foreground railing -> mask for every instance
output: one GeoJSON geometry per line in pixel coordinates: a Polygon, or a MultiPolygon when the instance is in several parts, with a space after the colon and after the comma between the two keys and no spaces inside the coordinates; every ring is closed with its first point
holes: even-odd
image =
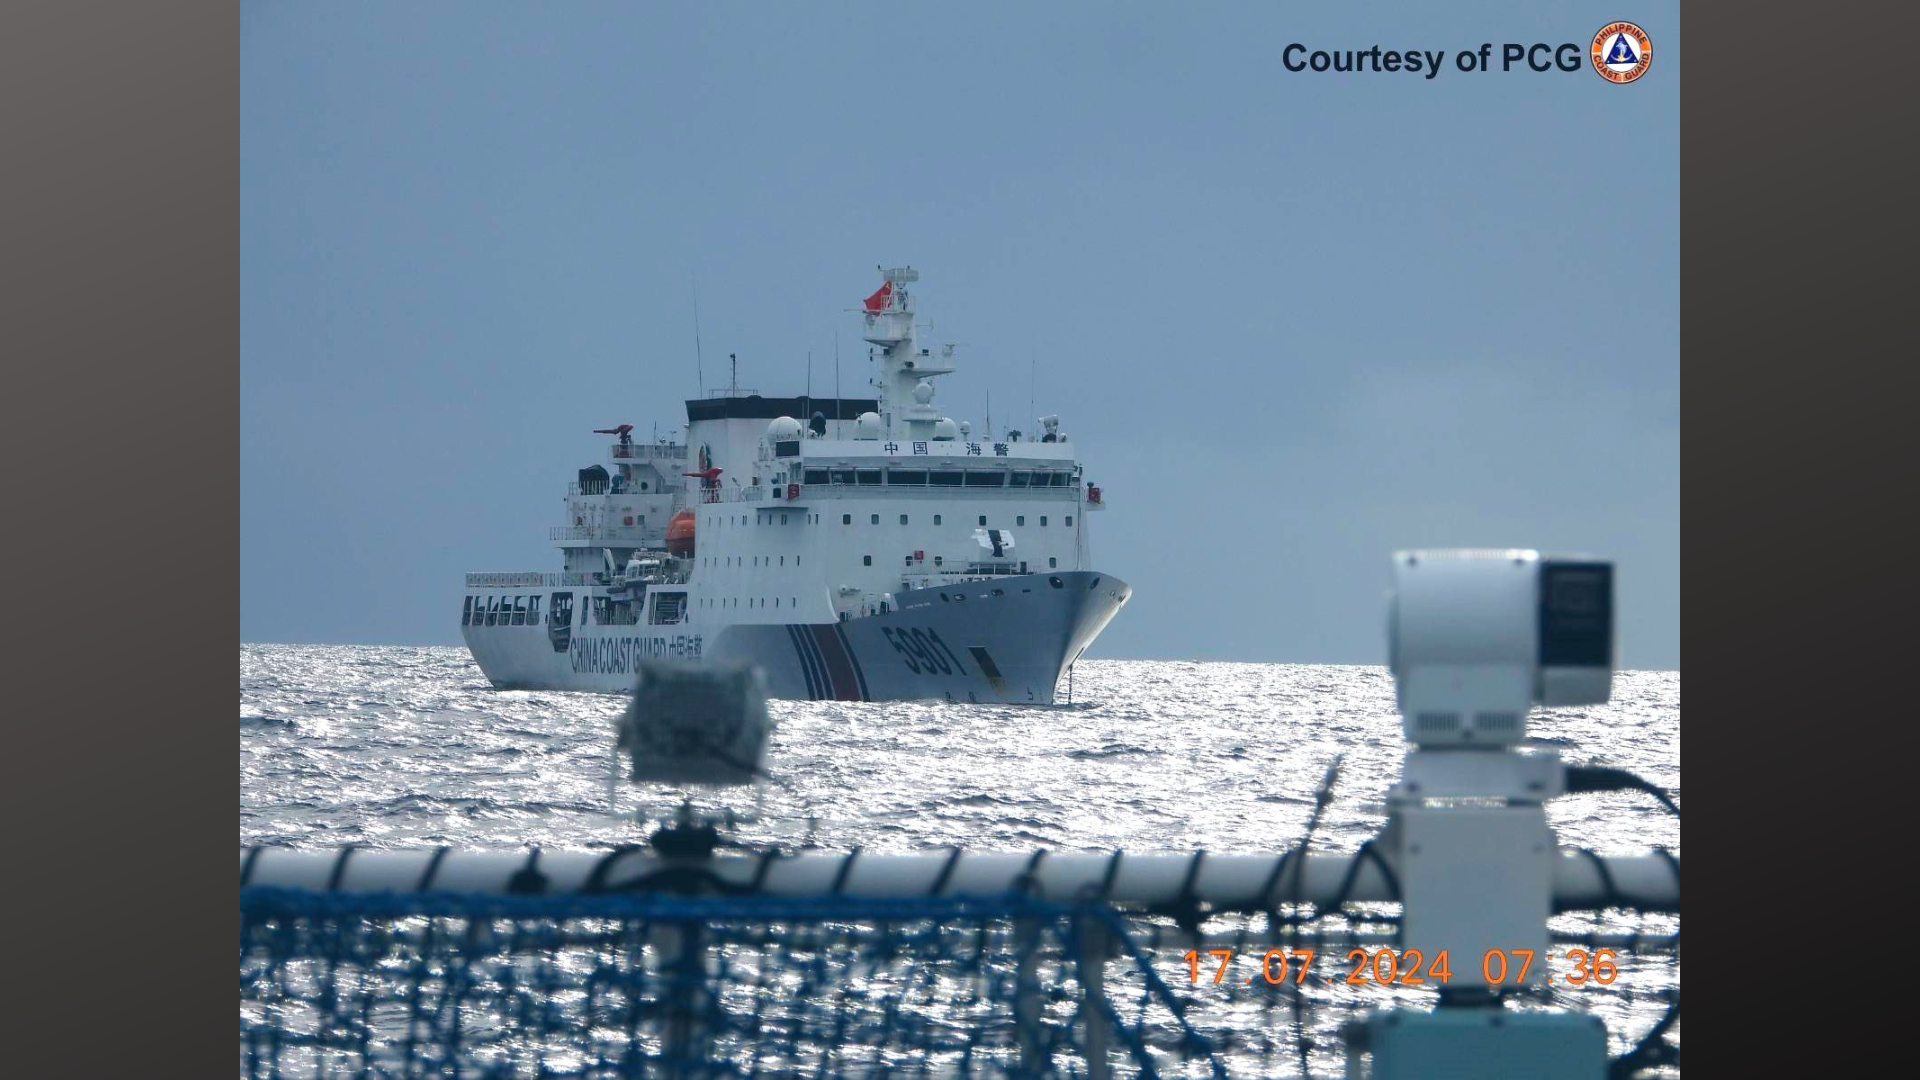
{"type": "MultiPolygon", "coordinates": [[[[1392,871],[1369,855],[1251,856],[1075,854],[751,855],[672,860],[638,848],[605,852],[293,851],[257,848],[241,855],[241,1056],[245,1076],[1203,1076],[1337,1074],[1348,1023],[1374,1007],[1431,1001],[1436,985],[1406,980],[1394,944],[1398,915],[1392,871]]],[[[1575,1006],[1604,1016],[1620,1051],[1657,1023],[1668,993],[1676,992],[1677,861],[1658,855],[1605,859],[1569,852],[1553,872],[1556,910],[1610,908],[1605,922],[1564,914],[1556,927],[1570,951],[1618,950],[1616,978],[1576,990],[1566,984],[1516,996],[1516,1007],[1575,1006]]]]}

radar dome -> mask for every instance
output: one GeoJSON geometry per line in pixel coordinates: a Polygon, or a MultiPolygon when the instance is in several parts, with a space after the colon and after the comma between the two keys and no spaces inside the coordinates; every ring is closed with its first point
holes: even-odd
{"type": "Polygon", "coordinates": [[[930,403],[935,391],[931,383],[923,379],[918,382],[912,392],[916,402],[923,405],[930,403]]]}
{"type": "Polygon", "coordinates": [[[970,422],[966,421],[960,421],[959,428],[960,433],[963,438],[970,438],[972,430],[972,426],[970,422]]]}
{"type": "Polygon", "coordinates": [[[958,437],[959,429],[955,422],[949,418],[941,417],[934,422],[933,441],[952,441],[958,437]]]}
{"type": "Polygon", "coordinates": [[[787,416],[780,416],[771,421],[768,427],[768,438],[776,440],[786,440],[797,439],[800,435],[802,426],[798,420],[787,416]]]}
{"type": "Polygon", "coordinates": [[[881,426],[881,418],[876,412],[864,412],[856,420],[857,438],[864,439],[879,439],[881,426]]]}

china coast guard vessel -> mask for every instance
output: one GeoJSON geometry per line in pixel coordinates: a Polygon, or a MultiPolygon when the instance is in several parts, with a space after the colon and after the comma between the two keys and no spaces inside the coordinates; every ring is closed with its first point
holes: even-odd
{"type": "Polygon", "coordinates": [[[764,668],[772,697],[819,700],[933,699],[1051,704],[1060,678],[1130,598],[1130,585],[1090,567],[1087,518],[1105,507],[1054,416],[1040,418],[1040,432],[975,433],[934,406],[934,377],[954,372],[951,345],[938,356],[915,345],[912,268],[893,269],[863,305],[864,339],[876,349],[878,398],[773,398],[734,388],[687,402],[685,442],[636,443],[627,424],[596,432],[614,436],[608,465],[583,468],[566,494],[567,518],[550,536],[565,558],[562,573],[469,573],[461,618],[463,638],[489,680],[500,688],[630,692],[642,658],[741,658],[764,668]]]}

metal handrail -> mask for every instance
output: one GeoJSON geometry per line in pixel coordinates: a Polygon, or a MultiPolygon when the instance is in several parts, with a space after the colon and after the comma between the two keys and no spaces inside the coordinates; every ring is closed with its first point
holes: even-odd
{"type": "Polygon", "coordinates": [[[667,458],[685,459],[686,447],[682,445],[668,445],[632,443],[624,446],[616,444],[611,447],[611,458],[625,460],[641,460],[667,458]]]}
{"type": "Polygon", "coordinates": [[[631,526],[619,525],[615,526],[555,526],[550,528],[550,540],[582,540],[586,541],[601,540],[615,541],[628,540],[641,541],[652,535],[661,535],[663,530],[637,525],[631,526]]]}

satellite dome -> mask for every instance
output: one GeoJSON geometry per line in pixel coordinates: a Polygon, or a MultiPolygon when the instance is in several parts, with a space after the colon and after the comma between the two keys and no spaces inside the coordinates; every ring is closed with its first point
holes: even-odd
{"type": "Polygon", "coordinates": [[[780,416],[771,421],[768,427],[768,438],[776,440],[789,440],[799,438],[802,428],[800,422],[792,417],[780,416]]]}
{"type": "Polygon", "coordinates": [[[912,392],[916,403],[924,405],[930,403],[934,393],[933,385],[928,381],[923,379],[918,382],[912,392]]]}
{"type": "Polygon", "coordinates": [[[955,422],[949,418],[941,417],[934,422],[933,441],[951,441],[958,438],[959,430],[955,422]]]}
{"type": "Polygon", "coordinates": [[[970,422],[966,421],[960,421],[959,428],[960,433],[963,438],[970,438],[972,430],[972,426],[970,422]]]}
{"type": "Polygon", "coordinates": [[[874,412],[864,412],[856,420],[857,438],[864,439],[876,439],[880,437],[881,423],[880,416],[874,412]]]}

